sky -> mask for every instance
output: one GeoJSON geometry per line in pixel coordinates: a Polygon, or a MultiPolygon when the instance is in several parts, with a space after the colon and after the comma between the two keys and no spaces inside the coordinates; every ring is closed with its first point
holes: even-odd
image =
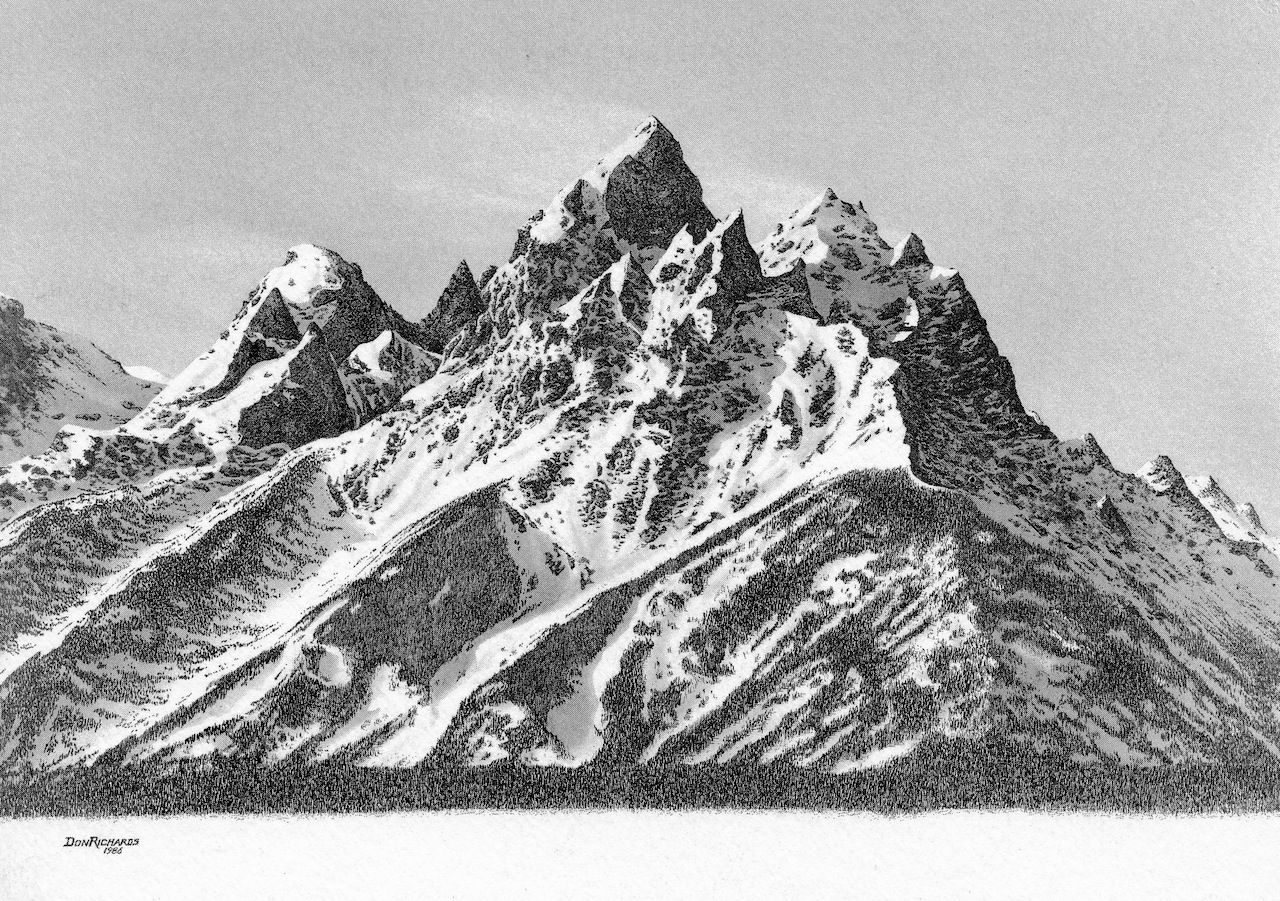
{"type": "Polygon", "coordinates": [[[120,360],[173,374],[209,347],[256,283],[297,242],[319,243],[358,263],[381,296],[409,317],[425,315],[462,257],[477,271],[507,258],[519,225],[652,113],[676,134],[717,215],[742,207],[754,237],[826,187],[864,206],[889,238],[918,232],[935,263],[959,268],[1016,375],[1023,400],[1063,438],[1093,432],[1119,467],[1131,470],[1164,452],[1189,476],[1212,472],[1237,501],[1252,500],[1276,528],[1280,521],[1280,1],[855,4],[525,3],[0,3],[0,291],[23,300],[29,316],[86,335],[120,360]]]}

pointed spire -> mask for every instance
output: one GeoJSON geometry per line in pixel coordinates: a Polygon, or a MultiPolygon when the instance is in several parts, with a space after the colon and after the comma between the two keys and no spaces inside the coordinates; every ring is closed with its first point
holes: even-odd
{"type": "Polygon", "coordinates": [[[1112,462],[1095,437],[1092,433],[1086,433],[1083,438],[1083,442],[1088,453],[1094,461],[1108,469],[1114,469],[1112,462]]]}
{"type": "Polygon", "coordinates": [[[931,261],[927,255],[923,241],[913,231],[895,250],[892,265],[898,268],[903,268],[924,265],[931,265],[931,261]]]}
{"type": "Polygon", "coordinates": [[[1168,455],[1159,455],[1145,465],[1139,470],[1138,475],[1159,493],[1164,493],[1177,486],[1186,487],[1184,478],[1168,455]]]}
{"type": "Polygon", "coordinates": [[[435,353],[442,353],[449,341],[468,324],[475,321],[485,310],[483,297],[467,263],[464,259],[459,263],[433,309],[422,322],[425,349],[435,353]]]}
{"type": "Polygon", "coordinates": [[[1144,480],[1156,494],[1166,497],[1193,519],[1205,527],[1220,532],[1220,528],[1212,514],[1188,484],[1182,474],[1167,455],[1160,455],[1148,463],[1138,472],[1138,476],[1144,480]]]}

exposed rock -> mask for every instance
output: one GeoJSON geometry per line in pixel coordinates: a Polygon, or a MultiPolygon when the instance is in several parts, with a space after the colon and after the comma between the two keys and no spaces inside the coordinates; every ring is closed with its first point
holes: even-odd
{"type": "Polygon", "coordinates": [[[484,311],[485,305],[478,286],[466,262],[461,261],[435,306],[422,323],[422,345],[426,350],[442,355],[448,343],[464,329],[474,324],[484,311]]]}
{"type": "Polygon", "coordinates": [[[1125,539],[1129,538],[1131,534],[1128,526],[1123,517],[1109,497],[1105,495],[1096,503],[1095,508],[1100,521],[1108,530],[1125,539]]]}

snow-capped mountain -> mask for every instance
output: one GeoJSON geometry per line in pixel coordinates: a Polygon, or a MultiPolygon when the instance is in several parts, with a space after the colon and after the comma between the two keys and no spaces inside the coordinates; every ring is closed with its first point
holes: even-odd
{"type": "Polygon", "coordinates": [[[360,268],[325,249],[303,244],[290,250],[283,265],[272,270],[256,287],[228,327],[208,351],[167,383],[145,406],[113,429],[64,426],[48,449],[0,473],[0,509],[16,513],[49,500],[69,496],[100,497],[103,491],[163,492],[177,510],[176,497],[185,497],[182,516],[206,507],[218,493],[271,468],[285,451],[322,437],[337,436],[382,413],[437,369],[439,355],[423,349],[424,331],[387,306],[364,280],[360,268]]]}
{"type": "Polygon", "coordinates": [[[0,294],[0,465],[46,450],[60,429],[67,425],[113,426],[126,422],[153,397],[161,385],[125,372],[119,363],[91,343],[27,318],[21,302],[0,294]]]}
{"type": "Polygon", "coordinates": [[[0,768],[12,772],[233,757],[254,761],[577,767],[776,764],[840,774],[961,742],[1072,761],[1139,763],[1268,761],[1280,755],[1280,593],[1275,549],[1254,514],[1183,478],[1165,457],[1135,476],[1117,471],[1095,439],[1062,440],[1024,409],[1011,371],[958,272],[933,264],[918,236],[890,247],[864,208],[824,191],[752,247],[741,212],[713,215],[671,132],[652,118],[523,226],[508,261],[478,280],[461,264],[427,321],[411,325],[380,302],[354,266],[319,248],[299,247],[258,286],[226,333],[131,421],[108,433],[67,435],[34,465],[2,472],[11,505],[0,539],[0,768]]]}

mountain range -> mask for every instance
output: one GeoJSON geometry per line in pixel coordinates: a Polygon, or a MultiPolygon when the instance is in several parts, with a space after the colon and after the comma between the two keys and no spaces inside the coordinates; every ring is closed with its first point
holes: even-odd
{"type": "Polygon", "coordinates": [[[997,754],[1112,773],[1173,767],[1274,765],[1280,757],[1280,547],[1251,505],[1235,503],[1211,477],[1187,479],[1163,456],[1134,474],[1118,471],[1094,437],[1061,438],[1022,405],[1014,379],[960,273],[933,263],[918,235],[890,246],[864,208],[825,190],[752,245],[741,213],[713,214],[672,133],[651,118],[519,229],[509,260],[476,276],[464,261],[425,321],[408,321],[380,298],[357,267],[332,251],[301,244],[261,280],[211,348],[163,387],[134,379],[92,345],[74,345],[6,299],[0,307],[5,464],[0,470],[0,769],[14,785],[73,772],[199,772],[220,766],[483,769],[493,772],[801,772],[850,777],[910,761],[997,754]]]}

